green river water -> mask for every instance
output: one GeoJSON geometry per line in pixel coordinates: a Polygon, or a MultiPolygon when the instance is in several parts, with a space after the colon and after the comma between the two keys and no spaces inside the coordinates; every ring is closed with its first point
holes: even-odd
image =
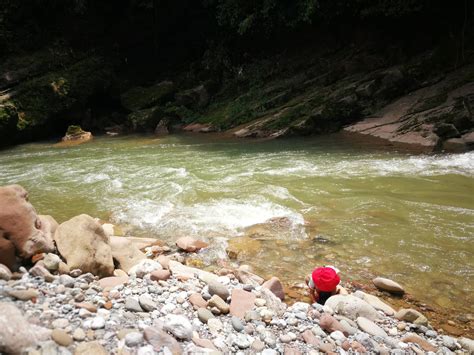
{"type": "Polygon", "coordinates": [[[224,257],[227,240],[243,235],[246,227],[265,222],[272,217],[286,217],[287,224],[270,238],[262,238],[246,260],[264,275],[275,275],[287,282],[301,282],[314,266],[330,263],[340,267],[343,280],[357,280],[369,283],[373,274],[389,277],[403,284],[410,293],[424,302],[460,312],[471,312],[474,295],[474,153],[451,155],[418,155],[384,150],[348,141],[339,136],[320,138],[266,141],[229,140],[213,136],[193,136],[97,138],[92,142],[73,147],[59,147],[50,142],[23,145],[0,151],[0,185],[19,183],[30,192],[30,199],[40,214],[50,214],[61,222],[83,212],[122,225],[129,235],[151,236],[171,242],[181,236],[195,236],[211,242],[211,248],[203,253],[209,260],[224,257]]]}

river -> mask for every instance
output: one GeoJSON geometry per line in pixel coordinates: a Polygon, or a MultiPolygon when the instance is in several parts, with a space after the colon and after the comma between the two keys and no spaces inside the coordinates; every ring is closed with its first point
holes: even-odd
{"type": "Polygon", "coordinates": [[[412,295],[425,302],[458,312],[471,312],[474,299],[474,153],[451,155],[423,155],[384,149],[347,140],[342,136],[265,141],[232,140],[210,135],[190,136],[179,135],[160,138],[136,136],[95,139],[89,143],[73,147],[58,146],[51,142],[26,144],[0,151],[0,185],[19,183],[30,192],[30,199],[40,214],[49,214],[62,222],[78,214],[85,213],[119,224],[129,235],[150,236],[171,242],[181,236],[195,236],[211,242],[211,248],[202,254],[210,260],[224,256],[227,240],[243,236],[247,227],[264,222],[273,217],[285,217],[286,224],[269,238],[260,238],[254,249],[248,252],[248,262],[264,275],[275,275],[287,282],[300,281],[316,265],[335,264],[340,268],[343,280],[356,280],[368,283],[374,274],[400,281],[412,295]]]}

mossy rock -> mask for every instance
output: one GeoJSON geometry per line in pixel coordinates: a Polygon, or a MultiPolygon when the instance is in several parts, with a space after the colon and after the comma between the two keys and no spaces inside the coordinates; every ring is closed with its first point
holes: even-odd
{"type": "Polygon", "coordinates": [[[17,125],[19,131],[31,129],[37,126],[45,125],[52,117],[71,109],[76,105],[85,105],[90,97],[94,95],[106,92],[110,87],[112,80],[112,72],[104,60],[98,57],[93,57],[80,61],[65,69],[48,73],[44,75],[22,83],[18,87],[19,94],[12,100],[17,108],[20,118],[17,125]]]}
{"type": "Polygon", "coordinates": [[[80,126],[74,125],[70,125],[67,130],[66,135],[73,136],[77,136],[85,133],[80,126]]]}
{"type": "Polygon", "coordinates": [[[133,88],[121,95],[121,102],[123,106],[127,109],[131,111],[136,111],[151,107],[163,102],[172,97],[173,92],[174,94],[175,87],[173,83],[169,81],[164,81],[150,87],[137,87],[133,88]]]}
{"type": "Polygon", "coordinates": [[[127,121],[129,126],[131,127],[133,131],[148,131],[153,130],[164,115],[163,111],[161,107],[158,106],[146,109],[145,109],[130,113],[127,117],[127,121]]]}

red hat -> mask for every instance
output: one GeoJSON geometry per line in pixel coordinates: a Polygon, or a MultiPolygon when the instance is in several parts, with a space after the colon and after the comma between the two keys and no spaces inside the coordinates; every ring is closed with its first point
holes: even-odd
{"type": "Polygon", "coordinates": [[[334,290],[340,282],[340,278],[334,269],[330,267],[320,267],[313,270],[312,275],[312,279],[314,284],[318,290],[325,292],[329,292],[334,290]]]}

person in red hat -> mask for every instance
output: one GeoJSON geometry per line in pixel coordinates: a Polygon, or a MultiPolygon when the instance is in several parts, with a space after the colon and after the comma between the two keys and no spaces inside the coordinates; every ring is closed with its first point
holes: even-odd
{"type": "Polygon", "coordinates": [[[318,267],[314,269],[311,275],[306,277],[306,283],[309,288],[309,292],[312,304],[316,302],[324,306],[325,301],[331,296],[339,293],[338,286],[340,282],[340,278],[338,274],[338,270],[331,266],[326,267],[318,267]]]}

